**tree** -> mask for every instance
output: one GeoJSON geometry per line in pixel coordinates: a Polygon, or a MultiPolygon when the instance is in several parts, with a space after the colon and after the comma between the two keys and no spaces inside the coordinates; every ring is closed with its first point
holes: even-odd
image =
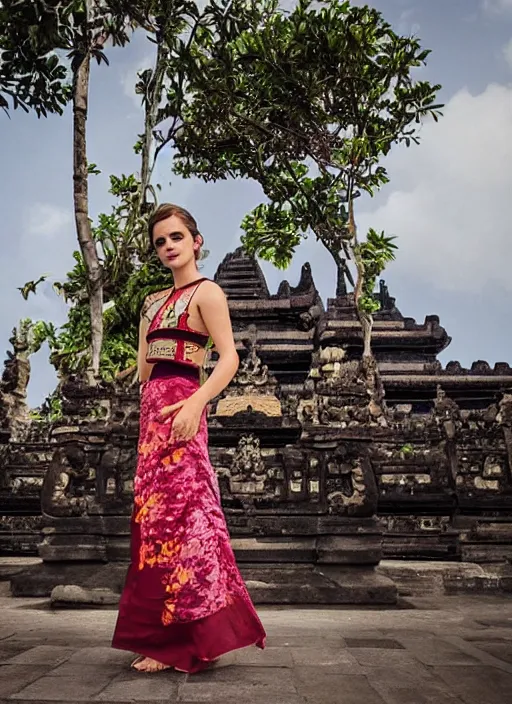
{"type": "Polygon", "coordinates": [[[66,68],[60,61],[54,50],[60,44],[60,33],[58,16],[54,6],[60,3],[43,2],[39,0],[28,2],[17,0],[3,0],[0,9],[0,107],[8,114],[11,107],[15,109],[20,108],[27,112],[32,109],[40,116],[45,116],[49,113],[61,114],[70,96],[66,68]]]}
{"type": "Polygon", "coordinates": [[[103,49],[108,41],[115,45],[125,45],[134,23],[128,11],[128,3],[121,0],[69,0],[65,2],[54,0],[17,0],[5,8],[3,16],[4,23],[2,35],[10,39],[8,58],[8,75],[18,86],[18,91],[10,90],[15,106],[36,107],[38,114],[45,114],[46,105],[57,111],[61,101],[62,83],[49,81],[48,70],[61,76],[66,72],[68,59],[72,79],[70,93],[73,109],[73,188],[76,231],[86,270],[90,310],[91,340],[91,377],[96,377],[99,371],[103,326],[102,271],[90,225],[88,201],[88,170],[86,140],[90,63],[93,57],[99,62],[109,63],[103,49]],[[19,31],[27,38],[20,44],[16,44],[16,36],[19,31]],[[23,23],[28,17],[36,22],[24,28],[23,23]],[[43,54],[50,53],[50,57],[45,62],[43,54]],[[24,52],[27,46],[29,50],[28,59],[24,52]]]}
{"type": "Polygon", "coordinates": [[[183,124],[176,140],[175,170],[186,177],[197,175],[207,181],[235,177],[251,178],[260,183],[269,202],[259,205],[243,221],[245,249],[286,269],[300,240],[311,232],[328,249],[338,266],[337,295],[346,293],[346,277],[354,287],[354,298],[363,334],[363,366],[372,367],[371,338],[372,314],[378,307],[373,293],[376,278],[394,255],[393,239],[371,229],[363,242],[356,226],[355,201],[364,192],[372,195],[388,181],[386,169],[379,163],[395,144],[419,143],[418,129],[424,117],[438,118],[440,105],[434,103],[439,86],[413,78],[413,70],[425,63],[430,51],[422,49],[417,38],[398,36],[378,11],[367,7],[352,7],[349,2],[300,0],[294,10],[286,15],[269,2],[267,20],[240,33],[235,37],[219,44],[206,33],[199,51],[181,66],[189,81],[187,95],[175,97],[173,111],[183,114],[183,124]],[[351,260],[356,271],[355,280],[346,261],[351,260]]]}
{"type": "MultiPolygon", "coordinates": [[[[166,118],[160,110],[170,50],[175,33],[183,30],[185,13],[190,9],[192,18],[198,12],[195,3],[179,3],[180,13],[178,17],[172,13],[149,17],[143,14],[143,8],[139,6],[136,21],[147,29],[158,46],[153,67],[140,72],[136,90],[142,97],[145,129],[134,148],[141,158],[141,175],[110,176],[110,192],[117,200],[111,212],[99,215],[96,226],[90,225],[91,233],[102,274],[102,342],[99,370],[102,379],[112,381],[127,369],[131,372],[136,361],[139,314],[144,298],[149,294],[169,285],[169,273],[149,250],[147,240],[147,226],[152,207],[156,205],[158,186],[151,186],[151,176],[159,150],[155,131],[159,122],[166,118]]],[[[58,331],[51,322],[41,321],[33,324],[38,331],[40,344],[46,340],[50,348],[50,360],[61,378],[73,373],[84,373],[90,366],[91,311],[88,281],[89,274],[83,251],[74,252],[75,265],[63,282],[53,282],[54,289],[70,306],[67,322],[58,331]]],[[[49,278],[46,273],[36,281],[30,281],[19,289],[25,299],[36,292],[37,286],[49,278]]],[[[100,174],[96,164],[88,164],[88,176],[100,174]]]]}
{"type": "MultiPolygon", "coordinates": [[[[167,104],[161,105],[168,90],[178,90],[182,95],[184,79],[180,64],[185,55],[193,55],[196,38],[202,38],[209,25],[215,24],[221,27],[227,38],[232,39],[236,31],[250,26],[253,17],[258,17],[257,3],[247,3],[243,0],[230,2],[213,0],[200,12],[193,0],[9,0],[1,15],[0,42],[8,52],[5,72],[0,75],[0,99],[3,90],[11,97],[14,107],[35,108],[40,116],[50,111],[61,112],[66,97],[70,94],[73,108],[73,157],[74,207],[77,235],[81,252],[77,265],[83,266],[89,306],[88,323],[91,329],[90,379],[98,378],[103,337],[103,275],[98,246],[89,218],[87,144],[86,133],[90,68],[91,59],[108,63],[105,51],[107,44],[124,46],[134,28],[143,26],[156,46],[155,66],[140,73],[137,91],[142,95],[145,112],[145,127],[137,145],[142,161],[137,200],[129,216],[138,225],[139,234],[143,232],[142,221],[152,207],[149,196],[156,202],[156,195],[150,184],[155,161],[162,149],[173,140],[180,121],[167,104]],[[72,79],[70,88],[61,84],[69,64],[72,79]],[[17,44],[18,35],[24,40],[17,44]]],[[[8,108],[7,98],[3,98],[2,107],[8,108]]]]}

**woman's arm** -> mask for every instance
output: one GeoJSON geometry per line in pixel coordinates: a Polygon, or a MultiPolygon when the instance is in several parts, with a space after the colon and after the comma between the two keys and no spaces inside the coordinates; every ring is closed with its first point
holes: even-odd
{"type": "Polygon", "coordinates": [[[196,294],[196,299],[200,315],[212,339],[219,358],[212,373],[202,386],[188,399],[193,402],[197,402],[203,407],[207,405],[209,401],[221,393],[227,386],[236,374],[239,364],[239,358],[235,347],[227,299],[221,288],[214,282],[206,281],[199,288],[196,294]]]}
{"type": "Polygon", "coordinates": [[[148,296],[145,301],[142,308],[139,329],[138,351],[137,360],[138,377],[140,382],[143,383],[149,379],[153,365],[146,362],[147,353],[148,347],[146,337],[149,326],[149,321],[145,314],[146,311],[154,298],[148,296]]]}

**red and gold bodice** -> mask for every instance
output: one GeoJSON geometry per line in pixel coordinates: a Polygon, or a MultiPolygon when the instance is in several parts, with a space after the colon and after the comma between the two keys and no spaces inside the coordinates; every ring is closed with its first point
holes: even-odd
{"type": "Polygon", "coordinates": [[[203,278],[179,288],[173,288],[162,304],[161,299],[151,304],[145,312],[146,317],[151,321],[149,327],[146,338],[148,345],[146,361],[151,364],[155,364],[163,362],[173,362],[190,368],[201,369],[204,364],[210,339],[208,335],[190,328],[188,322],[190,301],[200,284],[207,279],[203,278]]]}

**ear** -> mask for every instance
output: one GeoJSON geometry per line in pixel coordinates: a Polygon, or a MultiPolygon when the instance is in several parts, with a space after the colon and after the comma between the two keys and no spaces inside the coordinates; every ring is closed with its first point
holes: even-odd
{"type": "Polygon", "coordinates": [[[203,238],[201,234],[198,234],[195,239],[194,244],[194,249],[197,250],[201,247],[203,246],[204,242],[203,238]]]}

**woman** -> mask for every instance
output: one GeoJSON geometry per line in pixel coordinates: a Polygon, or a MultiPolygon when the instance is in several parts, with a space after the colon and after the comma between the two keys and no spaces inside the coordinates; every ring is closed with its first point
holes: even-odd
{"type": "Polygon", "coordinates": [[[206,405],[227,386],[237,371],[239,359],[235,348],[226,298],[218,285],[200,276],[196,265],[203,239],[192,216],[181,207],[165,204],[157,209],[149,222],[149,237],[162,263],[173,271],[174,287],[148,297],[141,312],[138,364],[141,384],[141,404],[138,464],[134,484],[135,505],[132,520],[132,561],[121,600],[112,646],[140,654],[131,666],[138,671],[153,672],[170,668],[189,673],[199,672],[225,652],[255,644],[263,649],[265,642],[265,631],[256,613],[236,565],[220,503],[218,483],[208,455],[206,405]],[[200,374],[210,338],[219,356],[215,369],[204,384],[200,385],[200,374]]]}

